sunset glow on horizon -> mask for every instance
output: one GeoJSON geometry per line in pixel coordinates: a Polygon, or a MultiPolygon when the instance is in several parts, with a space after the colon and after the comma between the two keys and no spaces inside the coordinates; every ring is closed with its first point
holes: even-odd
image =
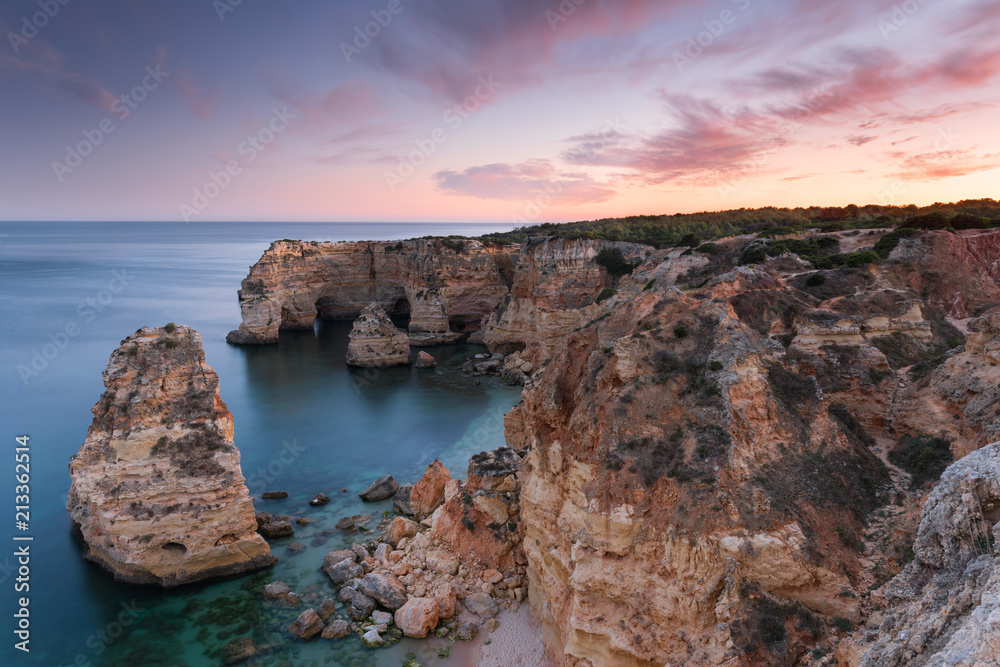
{"type": "Polygon", "coordinates": [[[917,205],[997,196],[1000,155],[1000,4],[996,0],[825,2],[814,0],[595,0],[419,2],[408,0],[272,3],[230,0],[181,0],[176,2],[17,0],[0,7],[0,137],[0,220],[372,221],[509,222],[520,224],[767,206],[917,205]]]}

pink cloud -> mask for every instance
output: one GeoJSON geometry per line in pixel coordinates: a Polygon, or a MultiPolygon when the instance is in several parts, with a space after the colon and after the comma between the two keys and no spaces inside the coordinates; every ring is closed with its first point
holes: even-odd
{"type": "Polygon", "coordinates": [[[532,160],[519,164],[491,164],[469,168],[463,171],[442,171],[435,174],[434,178],[439,188],[453,194],[484,199],[515,201],[524,201],[548,196],[566,205],[602,202],[615,196],[615,191],[582,173],[559,171],[549,160],[532,160]]]}
{"type": "Polygon", "coordinates": [[[177,71],[175,82],[182,95],[186,98],[193,113],[197,118],[207,121],[214,120],[216,108],[222,97],[223,93],[221,89],[209,92],[195,84],[193,76],[189,71],[177,71]]]}

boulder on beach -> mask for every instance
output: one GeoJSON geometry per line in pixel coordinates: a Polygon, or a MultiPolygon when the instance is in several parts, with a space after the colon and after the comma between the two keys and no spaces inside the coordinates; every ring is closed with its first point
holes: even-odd
{"type": "Polygon", "coordinates": [[[360,592],[373,599],[386,608],[393,611],[403,606],[407,600],[407,594],[405,586],[397,579],[390,575],[372,572],[365,575],[359,582],[357,588],[360,592]]]}
{"type": "Polygon", "coordinates": [[[390,524],[387,533],[386,539],[388,543],[394,547],[398,544],[400,540],[406,537],[414,537],[419,531],[419,527],[417,523],[404,517],[396,517],[390,524]]]}
{"type": "Polygon", "coordinates": [[[390,475],[385,475],[374,482],[362,493],[358,496],[363,500],[367,502],[375,502],[387,499],[393,496],[399,489],[399,483],[390,475]]]}
{"type": "Polygon", "coordinates": [[[405,636],[413,638],[423,638],[437,626],[439,618],[439,610],[437,601],[432,598],[411,598],[403,606],[396,610],[394,615],[395,623],[402,631],[405,636]]]}
{"type": "Polygon", "coordinates": [[[445,502],[445,486],[451,479],[450,473],[440,460],[436,459],[433,463],[429,465],[421,479],[414,485],[410,495],[410,505],[413,515],[419,520],[428,516],[445,502]]]}

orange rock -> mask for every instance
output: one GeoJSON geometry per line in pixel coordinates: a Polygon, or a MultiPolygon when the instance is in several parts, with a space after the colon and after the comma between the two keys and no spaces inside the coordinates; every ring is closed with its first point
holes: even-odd
{"type": "Polygon", "coordinates": [[[400,628],[405,636],[413,638],[423,638],[437,626],[439,619],[439,608],[437,600],[433,598],[411,598],[403,606],[396,610],[394,618],[396,626],[400,628]]]}
{"type": "Polygon", "coordinates": [[[410,497],[410,504],[414,514],[418,520],[430,515],[436,509],[444,503],[445,487],[451,479],[450,473],[440,460],[436,460],[428,466],[423,476],[413,487],[410,497]]]}
{"type": "Polygon", "coordinates": [[[390,545],[397,546],[402,539],[415,536],[419,532],[419,527],[417,523],[404,517],[396,517],[390,524],[387,533],[386,540],[390,545]]]}

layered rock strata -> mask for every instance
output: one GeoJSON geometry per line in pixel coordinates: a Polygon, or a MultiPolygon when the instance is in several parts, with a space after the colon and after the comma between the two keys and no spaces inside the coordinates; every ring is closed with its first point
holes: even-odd
{"type": "Polygon", "coordinates": [[[381,307],[376,304],[371,304],[363,310],[354,323],[350,336],[347,354],[347,364],[351,366],[381,368],[410,364],[410,346],[407,333],[395,327],[381,307]]]}
{"type": "Polygon", "coordinates": [[[613,288],[616,279],[596,260],[601,250],[619,250],[625,262],[640,263],[653,253],[653,248],[643,245],[602,241],[575,241],[560,239],[530,239],[522,246],[511,290],[486,322],[484,341],[491,352],[504,354],[520,351],[525,359],[536,363],[552,356],[562,337],[604,312],[598,300],[604,290],[613,288]]]}
{"type": "MultiPolygon", "coordinates": [[[[806,282],[815,272],[791,255],[724,273],[727,257],[712,258],[716,277],[699,289],[678,290],[672,283],[698,283],[710,265],[683,276],[670,266],[679,259],[656,253],[623,280],[601,305],[602,314],[540,351],[538,370],[527,379],[523,403],[506,416],[507,443],[530,452],[520,468],[521,504],[533,610],[544,628],[549,655],[560,665],[793,664],[812,650],[826,654],[873,610],[869,589],[904,565],[910,519],[933,482],[916,481],[924,459],[907,458],[907,442],[947,444],[956,459],[996,439],[1000,377],[992,356],[996,338],[993,316],[969,317],[999,304],[989,251],[1000,236],[995,232],[960,235],[925,233],[903,242],[884,265],[824,271],[825,281],[806,282]],[[923,272],[949,274],[934,286],[923,272]],[[895,511],[882,509],[891,497],[899,504],[895,511]]],[[[942,612],[978,617],[975,607],[960,601],[942,612]]],[[[987,577],[967,586],[972,600],[990,590],[987,577]]],[[[941,625],[934,609],[923,621],[941,625]]]]}
{"type": "Polygon", "coordinates": [[[504,277],[512,265],[511,251],[488,248],[476,240],[421,240],[394,242],[326,243],[291,241],[274,242],[243,280],[239,296],[243,321],[239,329],[230,333],[226,340],[238,344],[277,343],[279,330],[311,330],[317,317],[326,320],[353,320],[368,304],[376,303],[392,317],[409,317],[410,344],[431,345],[481,337],[481,321],[490,314],[508,291],[504,277]]]}
{"type": "Polygon", "coordinates": [[[101,565],[121,581],[169,587],[218,576],[241,574],[271,565],[276,561],[264,539],[258,535],[253,506],[240,469],[240,454],[233,442],[233,417],[220,397],[218,376],[206,362],[199,334],[187,326],[144,329],[126,338],[112,355],[103,376],[106,390],[93,409],[94,419],[84,444],[70,462],[71,483],[67,506],[86,543],[86,558],[101,565]]]}

